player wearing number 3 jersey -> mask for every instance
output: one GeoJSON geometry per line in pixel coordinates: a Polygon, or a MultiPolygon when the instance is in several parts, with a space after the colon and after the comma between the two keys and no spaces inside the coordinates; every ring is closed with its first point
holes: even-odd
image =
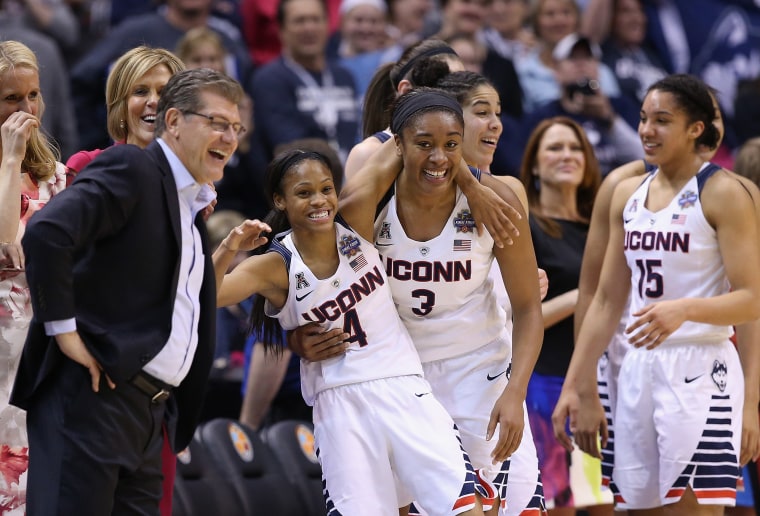
{"type": "Polygon", "coordinates": [[[329,514],[398,516],[396,483],[399,478],[433,515],[484,515],[474,492],[475,476],[452,421],[423,378],[421,365],[410,336],[398,318],[378,253],[371,242],[372,213],[364,220],[348,215],[346,220],[336,215],[337,196],[327,160],[320,154],[293,150],[277,158],[270,164],[267,181],[275,209],[268,219],[272,225],[250,220],[232,230],[214,255],[219,305],[234,304],[256,292],[263,298],[254,307],[254,325],[263,330],[264,340],[277,350],[278,344],[271,336],[282,332],[273,319],[264,324],[264,309],[288,330],[309,322],[318,322],[328,329],[341,328],[349,335],[346,354],[318,362],[302,361],[301,376],[304,399],[313,406],[315,442],[323,476],[326,507],[329,514]],[[261,232],[279,231],[266,253],[250,256],[225,276],[234,253],[259,248],[266,241],[261,232]],[[355,223],[357,231],[345,220],[355,223]]]}

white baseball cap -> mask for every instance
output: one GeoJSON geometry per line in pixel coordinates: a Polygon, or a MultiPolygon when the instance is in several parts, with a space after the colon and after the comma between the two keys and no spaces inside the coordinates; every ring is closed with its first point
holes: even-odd
{"type": "Polygon", "coordinates": [[[575,48],[581,45],[585,46],[593,57],[598,60],[600,60],[602,56],[602,51],[598,44],[594,43],[586,37],[576,33],[571,33],[560,40],[554,48],[552,55],[557,60],[564,60],[569,58],[575,48]]]}

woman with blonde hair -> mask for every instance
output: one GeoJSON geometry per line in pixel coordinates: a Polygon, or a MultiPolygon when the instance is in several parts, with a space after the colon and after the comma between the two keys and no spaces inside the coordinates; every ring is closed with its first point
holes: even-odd
{"type": "Polygon", "coordinates": [[[20,243],[26,224],[30,217],[66,186],[66,169],[59,161],[58,151],[40,129],[44,105],[39,84],[39,69],[36,57],[30,49],[21,43],[9,40],[0,42],[0,182],[0,354],[0,480],[1,509],[25,511],[26,474],[28,466],[28,447],[25,412],[8,404],[8,399],[32,314],[32,307],[24,269],[24,258],[20,243]]]}
{"type": "MultiPolygon", "coordinates": [[[[107,127],[109,134],[116,144],[132,144],[144,148],[154,139],[157,106],[161,92],[168,81],[174,74],[185,69],[185,65],[177,56],[165,49],[140,46],[126,52],[116,61],[109,74],[106,85],[107,127]]],[[[170,516],[172,512],[171,504],[176,466],[176,460],[166,437],[162,453],[163,493],[160,508],[161,516],[170,516]]],[[[75,175],[105,149],[95,149],[91,151],[79,151],[70,157],[66,164],[70,174],[75,175]]]]}
{"type": "MultiPolygon", "coordinates": [[[[156,109],[161,91],[171,76],[185,68],[184,64],[177,56],[165,49],[140,46],[125,53],[116,61],[109,74],[106,87],[107,123],[108,132],[114,142],[132,144],[145,148],[153,139],[156,109]]],[[[79,171],[100,153],[103,149],[97,149],[90,151],[80,151],[67,160],[67,167],[75,173],[79,171]]]]}

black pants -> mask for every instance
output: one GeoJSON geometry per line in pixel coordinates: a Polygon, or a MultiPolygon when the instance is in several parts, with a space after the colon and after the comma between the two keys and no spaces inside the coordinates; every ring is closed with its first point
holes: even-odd
{"type": "Polygon", "coordinates": [[[27,515],[32,516],[75,515],[87,516],[124,515],[159,515],[162,476],[161,469],[162,423],[166,410],[166,403],[152,404],[148,396],[128,383],[118,385],[112,391],[103,380],[98,393],[92,391],[90,373],[82,366],[64,358],[64,364],[41,387],[30,404],[27,416],[29,440],[29,464],[27,500],[27,515]]]}

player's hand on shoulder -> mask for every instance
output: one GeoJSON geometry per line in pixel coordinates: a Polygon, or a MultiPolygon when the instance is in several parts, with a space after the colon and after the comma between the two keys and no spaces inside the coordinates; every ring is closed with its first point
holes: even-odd
{"type": "MultiPolygon", "coordinates": [[[[484,228],[493,236],[496,247],[502,248],[506,245],[511,245],[520,234],[518,226],[523,218],[520,200],[508,186],[492,176],[484,173],[482,177],[483,184],[474,183],[464,191],[479,235],[484,228]]],[[[463,160],[460,164],[459,174],[472,174],[463,160]]]]}

